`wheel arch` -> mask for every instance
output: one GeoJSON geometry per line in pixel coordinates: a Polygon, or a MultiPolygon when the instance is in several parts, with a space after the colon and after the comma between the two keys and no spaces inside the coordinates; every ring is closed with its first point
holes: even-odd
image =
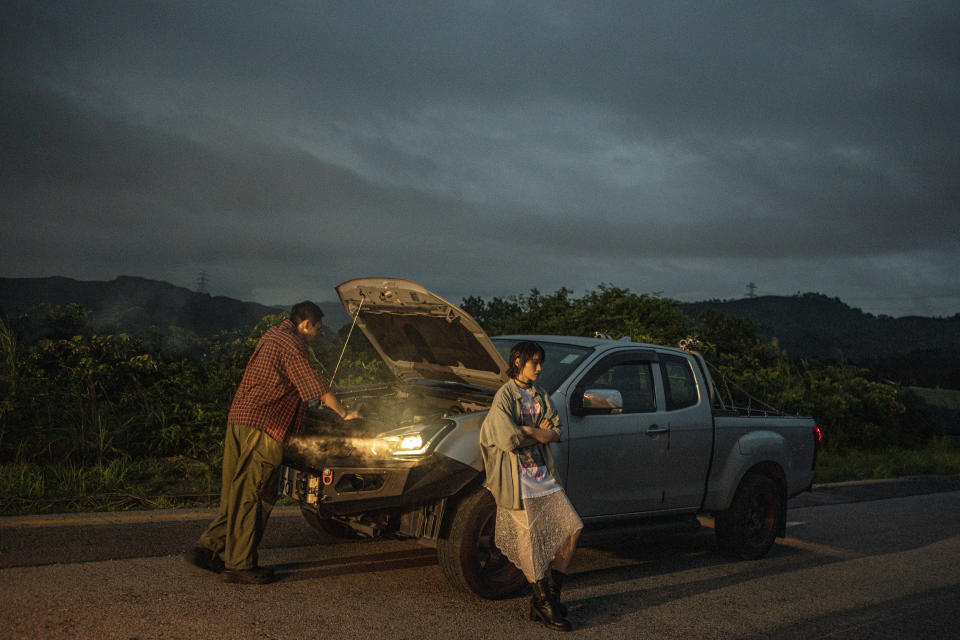
{"type": "Polygon", "coordinates": [[[717,454],[725,463],[712,472],[703,505],[703,511],[712,512],[722,511],[729,508],[741,483],[748,473],[759,473],[767,476],[774,480],[783,493],[785,503],[788,486],[786,472],[786,442],[780,434],[767,430],[756,430],[727,443],[717,454]]]}

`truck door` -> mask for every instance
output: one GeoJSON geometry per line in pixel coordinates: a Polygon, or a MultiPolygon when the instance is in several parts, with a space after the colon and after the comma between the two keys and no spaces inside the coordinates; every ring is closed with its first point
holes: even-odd
{"type": "Polygon", "coordinates": [[[653,371],[658,356],[655,352],[647,350],[634,350],[610,355],[591,367],[573,387],[570,397],[570,419],[567,428],[568,459],[566,492],[581,516],[598,516],[653,511],[661,508],[663,458],[666,451],[666,443],[657,409],[653,371]]]}
{"type": "Polygon", "coordinates": [[[702,502],[713,443],[713,424],[708,394],[703,383],[699,384],[692,360],[678,354],[659,353],[659,371],[662,384],[664,403],[661,419],[666,430],[666,451],[662,462],[664,475],[664,509],[698,509],[702,502]]]}

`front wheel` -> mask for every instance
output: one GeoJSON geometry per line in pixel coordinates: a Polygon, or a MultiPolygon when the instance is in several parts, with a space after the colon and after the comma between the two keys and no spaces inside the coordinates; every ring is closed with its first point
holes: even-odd
{"type": "Polygon", "coordinates": [[[450,519],[447,535],[440,538],[437,545],[438,561],[448,581],[455,586],[487,599],[502,599],[514,594],[526,583],[522,572],[501,553],[494,543],[496,515],[496,505],[491,492],[479,486],[456,505],[450,519]]]}
{"type": "Polygon", "coordinates": [[[755,560],[765,555],[773,545],[778,531],[782,530],[783,506],[783,497],[776,483],[768,476],[750,472],[743,478],[736,492],[730,508],[715,515],[715,535],[721,552],[730,557],[749,560],[755,560]]]}

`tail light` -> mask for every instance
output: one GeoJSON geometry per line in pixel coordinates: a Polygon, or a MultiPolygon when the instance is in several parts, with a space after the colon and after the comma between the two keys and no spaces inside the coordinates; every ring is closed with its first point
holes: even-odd
{"type": "Polygon", "coordinates": [[[823,434],[819,426],[814,426],[812,430],[814,441],[814,452],[812,465],[811,469],[815,468],[818,454],[820,448],[823,440],[823,434]]]}

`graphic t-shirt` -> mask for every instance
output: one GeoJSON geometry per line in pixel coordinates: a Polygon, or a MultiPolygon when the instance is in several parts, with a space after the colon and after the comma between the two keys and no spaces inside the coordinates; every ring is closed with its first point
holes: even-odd
{"type": "MultiPolygon", "coordinates": [[[[550,474],[543,455],[541,446],[535,445],[517,449],[521,498],[530,498],[541,497],[560,490],[559,485],[555,482],[550,474]]],[[[542,414],[542,408],[534,399],[533,389],[519,388],[522,397],[521,414],[521,426],[538,427],[542,414]]]]}

